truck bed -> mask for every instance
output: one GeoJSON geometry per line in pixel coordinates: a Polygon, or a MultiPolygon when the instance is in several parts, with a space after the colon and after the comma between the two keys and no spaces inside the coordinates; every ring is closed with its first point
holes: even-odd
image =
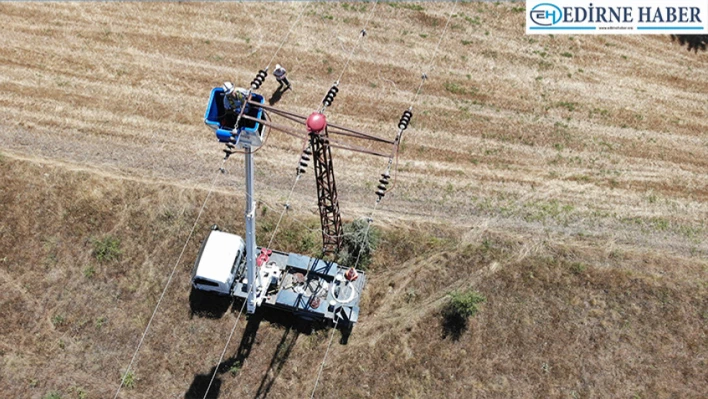
{"type": "MultiPolygon", "coordinates": [[[[347,269],[334,262],[292,253],[286,253],[278,251],[273,251],[266,263],[276,265],[281,271],[281,278],[278,285],[271,286],[262,305],[278,308],[289,311],[304,319],[325,321],[354,324],[358,319],[360,295],[366,283],[366,277],[364,271],[358,270],[359,276],[355,281],[349,282],[343,277],[347,269]]],[[[243,282],[245,275],[245,268],[237,278],[233,291],[233,295],[244,300],[247,298],[247,287],[243,282]]],[[[262,247],[257,247],[259,254],[262,247]]]]}

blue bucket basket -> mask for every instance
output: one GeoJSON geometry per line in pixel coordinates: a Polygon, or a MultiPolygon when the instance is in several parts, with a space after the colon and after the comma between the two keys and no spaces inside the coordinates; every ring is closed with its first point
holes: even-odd
{"type": "MultiPolygon", "coordinates": [[[[230,142],[246,140],[253,146],[259,146],[262,141],[263,124],[249,120],[241,119],[237,128],[222,125],[226,112],[223,104],[225,92],[222,87],[215,87],[211,92],[204,119],[206,125],[215,131],[217,138],[220,142],[230,142]]],[[[264,113],[263,109],[259,107],[249,106],[245,114],[257,119],[264,119],[264,113]]],[[[266,102],[262,95],[253,92],[250,100],[263,104],[266,102]]]]}

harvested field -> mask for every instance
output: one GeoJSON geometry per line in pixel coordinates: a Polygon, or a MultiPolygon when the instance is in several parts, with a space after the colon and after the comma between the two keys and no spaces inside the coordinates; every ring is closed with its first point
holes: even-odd
{"type": "MultiPolygon", "coordinates": [[[[394,138],[401,113],[414,101],[414,116],[397,160],[396,186],[373,214],[383,240],[371,266],[361,319],[347,345],[333,345],[315,397],[587,398],[600,397],[700,398],[707,391],[708,249],[708,53],[688,51],[666,36],[525,36],[523,3],[431,3],[377,3],[364,39],[357,41],[374,3],[135,3],[0,3],[0,292],[0,390],[9,398],[97,398],[112,397],[215,178],[216,185],[138,357],[133,387],[120,391],[123,398],[200,397],[199,388],[210,377],[239,309],[231,307],[216,319],[190,314],[190,271],[200,242],[213,222],[235,232],[243,231],[243,169],[240,155],[229,158],[226,175],[216,175],[224,154],[202,119],[209,91],[227,79],[244,86],[270,61],[292,22],[304,14],[274,61],[286,66],[293,88],[276,105],[305,115],[314,110],[341,72],[340,93],[327,112],[331,122],[394,138]],[[440,313],[450,291],[475,289],[487,299],[460,337],[447,336],[440,313]],[[431,67],[431,60],[450,12],[453,16],[431,67]],[[423,71],[430,75],[419,96],[414,96],[423,71]]],[[[279,314],[241,319],[218,376],[218,397],[309,397],[331,330],[302,331],[279,314]]],[[[268,237],[291,187],[302,143],[275,131],[255,157],[260,237],[268,237]]],[[[335,168],[343,217],[349,220],[372,213],[378,176],[387,160],[334,149],[335,168]]],[[[312,251],[319,240],[315,185],[311,172],[295,186],[291,209],[273,243],[281,250],[312,251]]],[[[262,92],[269,99],[278,84],[268,76],[262,92]]]]}

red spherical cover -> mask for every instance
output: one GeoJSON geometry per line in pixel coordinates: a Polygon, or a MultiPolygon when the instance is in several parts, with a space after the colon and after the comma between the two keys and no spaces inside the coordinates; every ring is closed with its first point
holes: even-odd
{"type": "Polygon", "coordinates": [[[325,115],[317,112],[313,112],[307,119],[306,126],[309,132],[317,132],[321,131],[325,129],[327,124],[325,115]]]}

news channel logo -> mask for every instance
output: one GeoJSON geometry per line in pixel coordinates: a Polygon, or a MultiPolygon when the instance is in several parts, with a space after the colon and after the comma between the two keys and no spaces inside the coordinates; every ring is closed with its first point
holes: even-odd
{"type": "Polygon", "coordinates": [[[526,34],[546,34],[550,33],[567,34],[654,34],[658,33],[677,34],[702,34],[708,32],[708,3],[704,0],[638,0],[602,1],[559,0],[548,2],[527,0],[526,34]]]}

